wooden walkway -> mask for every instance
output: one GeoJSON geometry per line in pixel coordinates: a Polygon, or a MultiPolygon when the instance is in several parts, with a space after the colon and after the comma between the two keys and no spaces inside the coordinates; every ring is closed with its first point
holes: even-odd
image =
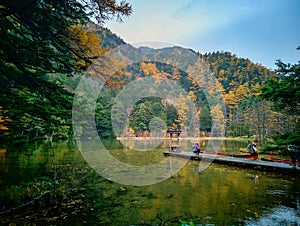
{"type": "Polygon", "coordinates": [[[215,163],[227,165],[240,167],[247,168],[255,170],[279,173],[287,174],[295,176],[300,176],[300,167],[295,167],[289,164],[280,162],[274,162],[259,160],[254,160],[242,158],[234,157],[211,155],[213,154],[204,154],[200,153],[199,156],[192,152],[173,152],[167,151],[163,153],[166,156],[170,156],[183,158],[187,158],[192,160],[203,161],[207,161],[215,163]]]}

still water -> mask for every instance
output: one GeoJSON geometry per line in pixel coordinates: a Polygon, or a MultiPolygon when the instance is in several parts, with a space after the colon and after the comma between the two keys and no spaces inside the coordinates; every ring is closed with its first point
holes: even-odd
{"type": "MultiPolygon", "coordinates": [[[[65,194],[60,207],[56,211],[44,210],[37,211],[32,208],[27,207],[21,211],[11,212],[5,215],[0,215],[0,223],[4,224],[8,223],[65,225],[189,225],[300,225],[300,179],[288,176],[213,164],[203,170],[198,161],[189,161],[179,171],[165,180],[145,186],[134,186],[117,183],[109,180],[95,172],[86,162],[77,147],[76,141],[68,142],[46,143],[38,144],[29,151],[10,150],[0,152],[0,193],[13,186],[17,186],[32,181],[37,181],[41,178],[49,178],[55,180],[59,194],[65,194]]],[[[111,155],[123,162],[134,165],[147,166],[164,160],[163,151],[167,149],[167,143],[152,151],[137,151],[125,148],[117,141],[105,142],[105,146],[109,151],[111,155]]],[[[239,149],[246,146],[247,142],[225,140],[219,151],[237,153],[239,149]]],[[[206,141],[200,144],[205,149],[206,141]]]]}

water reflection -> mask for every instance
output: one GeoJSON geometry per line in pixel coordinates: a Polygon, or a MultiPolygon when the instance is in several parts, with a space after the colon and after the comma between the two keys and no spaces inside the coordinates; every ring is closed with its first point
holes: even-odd
{"type": "Polygon", "coordinates": [[[272,209],[270,210],[268,214],[262,216],[257,220],[247,220],[244,225],[251,226],[257,226],[262,225],[260,226],[273,225],[300,225],[300,217],[299,212],[298,212],[294,209],[284,206],[279,206],[272,209]]]}
{"type": "MultiPolygon", "coordinates": [[[[42,144],[28,156],[15,152],[6,152],[1,154],[0,173],[0,192],[11,185],[15,185],[49,174],[52,168],[51,153],[55,150],[55,160],[58,172],[68,169],[67,173],[72,173],[74,182],[79,187],[75,188],[81,191],[84,198],[82,210],[73,215],[68,213],[65,218],[58,218],[62,225],[82,225],[85,221],[92,225],[98,224],[103,225],[179,225],[181,221],[192,222],[196,225],[295,225],[299,224],[300,210],[300,178],[292,178],[287,176],[255,171],[228,166],[212,164],[205,170],[201,170],[201,162],[190,161],[178,172],[165,181],[147,186],[138,187],[114,183],[100,176],[88,167],[75,145],[65,142],[51,144],[42,144]]],[[[164,160],[162,153],[163,149],[157,149],[150,152],[143,152],[125,149],[118,143],[106,143],[105,147],[111,147],[109,152],[120,161],[136,165],[143,165],[152,164],[164,160]]],[[[227,141],[222,144],[223,151],[238,150],[243,144],[231,143],[227,141]]],[[[63,174],[58,174],[58,180],[63,179],[63,174]]],[[[186,142],[186,148],[190,144],[186,142]]]]}

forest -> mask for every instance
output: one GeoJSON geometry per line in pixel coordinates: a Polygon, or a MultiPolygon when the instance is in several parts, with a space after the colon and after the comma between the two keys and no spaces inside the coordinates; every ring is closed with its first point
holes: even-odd
{"type": "MultiPolygon", "coordinates": [[[[72,127],[72,106],[76,88],[82,76],[95,60],[110,50],[126,43],[111,31],[103,26],[104,22],[114,17],[120,19],[131,14],[131,6],[123,1],[119,4],[114,1],[87,1],[85,5],[74,1],[48,1],[28,1],[10,1],[0,4],[1,29],[0,48],[0,90],[0,142],[26,142],[33,139],[58,139],[85,138],[91,136],[82,129],[74,131],[72,127]],[[99,25],[90,22],[91,15],[97,20],[99,25]]],[[[189,113],[189,100],[195,104],[198,124],[190,136],[210,136],[213,118],[218,117],[221,110],[216,106],[211,110],[203,91],[195,82],[191,72],[183,71],[172,65],[160,62],[150,61],[127,65],[117,72],[112,79],[107,81],[97,101],[94,122],[99,136],[105,138],[114,138],[120,136],[146,137],[151,135],[151,130],[175,129],[185,130],[187,126],[186,119],[189,113]],[[172,98],[146,97],[138,101],[131,107],[125,110],[128,114],[127,125],[121,130],[113,129],[111,111],[121,106],[115,103],[116,97],[123,87],[131,81],[151,76],[157,82],[170,79],[183,88],[182,92],[172,98]],[[161,121],[157,120],[150,123],[153,118],[164,120],[165,126],[161,127],[161,121]]],[[[217,80],[225,102],[224,132],[226,137],[255,137],[262,141],[272,139],[279,143],[299,142],[300,133],[299,114],[300,93],[299,72],[299,63],[292,64],[276,61],[277,70],[273,71],[261,65],[239,57],[233,53],[223,51],[208,53],[201,53],[191,50],[198,59],[204,62],[217,80]]],[[[159,50],[143,47],[133,51],[151,52],[154,56],[160,54],[159,50]]],[[[120,68],[121,62],[116,59],[110,63],[111,68],[120,68]]],[[[167,51],[183,51],[179,48],[173,47],[167,51]]]]}

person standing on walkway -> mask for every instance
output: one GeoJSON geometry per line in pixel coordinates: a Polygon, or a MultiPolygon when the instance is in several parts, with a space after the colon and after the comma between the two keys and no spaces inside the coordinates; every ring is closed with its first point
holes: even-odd
{"type": "Polygon", "coordinates": [[[296,166],[297,162],[298,160],[298,164],[297,166],[300,167],[300,152],[299,148],[295,145],[294,144],[290,144],[289,146],[288,144],[288,151],[290,155],[292,161],[292,165],[295,166],[296,166]]]}

